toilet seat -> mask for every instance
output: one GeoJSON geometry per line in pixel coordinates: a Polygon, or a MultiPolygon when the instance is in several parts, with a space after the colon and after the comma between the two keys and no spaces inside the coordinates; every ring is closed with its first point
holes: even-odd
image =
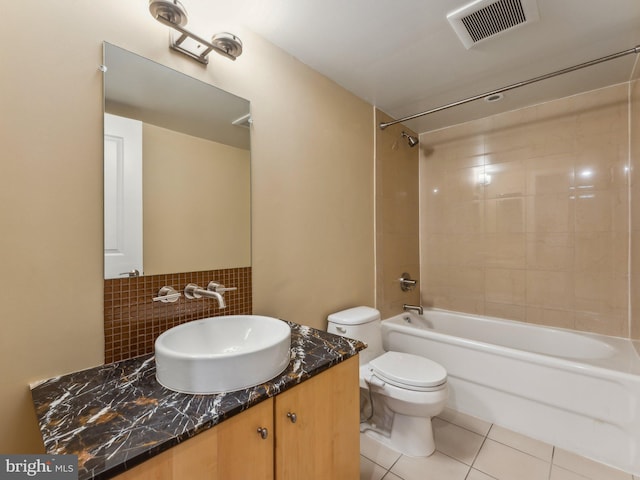
{"type": "Polygon", "coordinates": [[[372,373],[381,380],[392,385],[402,388],[418,391],[431,391],[441,389],[446,382],[447,378],[447,372],[442,366],[435,362],[425,358],[416,355],[398,352],[387,352],[382,355],[370,361],[369,366],[372,373]]]}

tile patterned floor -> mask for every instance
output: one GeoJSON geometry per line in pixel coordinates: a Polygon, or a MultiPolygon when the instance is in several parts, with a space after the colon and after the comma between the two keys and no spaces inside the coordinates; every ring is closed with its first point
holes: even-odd
{"type": "Polygon", "coordinates": [[[447,410],[433,421],[437,450],[433,455],[427,458],[413,458],[404,456],[384,446],[367,436],[361,433],[361,480],[640,480],[640,478],[598,463],[545,443],[532,439],[458,412],[447,410]]]}

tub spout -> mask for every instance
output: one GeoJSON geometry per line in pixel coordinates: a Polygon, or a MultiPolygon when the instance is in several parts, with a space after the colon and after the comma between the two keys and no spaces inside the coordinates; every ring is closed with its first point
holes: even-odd
{"type": "Polygon", "coordinates": [[[403,310],[406,311],[411,312],[409,311],[414,311],[421,315],[423,314],[423,306],[413,305],[404,304],[403,306],[403,310]]]}

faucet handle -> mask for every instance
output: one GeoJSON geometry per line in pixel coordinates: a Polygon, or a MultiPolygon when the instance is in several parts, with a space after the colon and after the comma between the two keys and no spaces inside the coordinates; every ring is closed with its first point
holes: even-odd
{"type": "Polygon", "coordinates": [[[184,294],[187,299],[197,299],[202,298],[202,295],[197,291],[201,289],[200,288],[197,284],[191,283],[190,283],[185,287],[184,292],[184,294]]]}
{"type": "Polygon", "coordinates": [[[214,281],[210,281],[207,287],[208,290],[223,294],[228,291],[233,291],[237,290],[237,287],[225,287],[225,286],[214,281]]]}
{"type": "Polygon", "coordinates": [[[152,301],[156,302],[159,301],[163,303],[172,303],[177,302],[182,294],[174,289],[173,287],[163,286],[159,291],[157,296],[152,298],[152,301]]]}
{"type": "Polygon", "coordinates": [[[402,291],[406,292],[414,290],[418,282],[417,280],[413,280],[410,275],[409,273],[404,272],[399,280],[401,289],[402,291]]]}

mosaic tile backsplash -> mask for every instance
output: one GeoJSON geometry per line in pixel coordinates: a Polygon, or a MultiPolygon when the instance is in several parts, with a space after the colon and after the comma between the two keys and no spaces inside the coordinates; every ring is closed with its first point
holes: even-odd
{"type": "Polygon", "coordinates": [[[145,354],[152,353],[155,340],[160,334],[170,328],[189,321],[213,316],[247,314],[252,314],[252,272],[251,267],[147,276],[132,278],[104,280],[104,322],[105,344],[105,363],[123,360],[145,354]],[[176,303],[153,302],[152,298],[157,296],[160,289],[164,286],[169,286],[182,293],[187,283],[194,283],[205,289],[209,281],[215,281],[229,287],[237,287],[237,290],[226,292],[224,296],[227,308],[219,309],[217,301],[205,298],[189,300],[182,295],[176,303]]]}

